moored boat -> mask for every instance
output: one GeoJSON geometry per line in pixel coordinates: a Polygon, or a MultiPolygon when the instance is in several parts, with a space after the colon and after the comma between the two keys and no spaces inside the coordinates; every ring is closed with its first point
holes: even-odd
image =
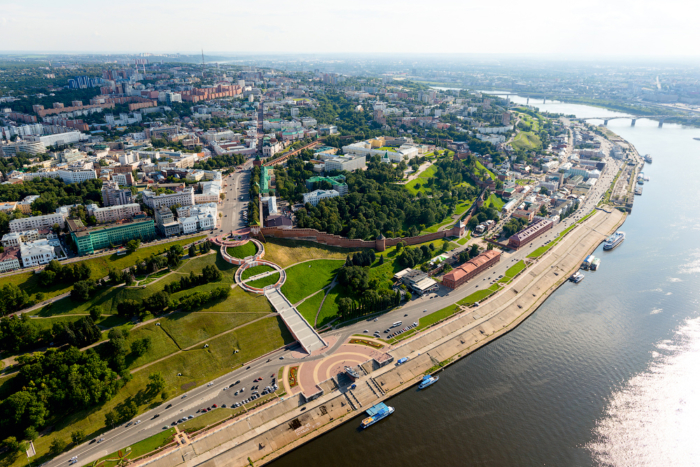
{"type": "Polygon", "coordinates": [[[439,380],[439,376],[424,375],[423,379],[419,385],[419,389],[423,389],[435,383],[439,380]]]}
{"type": "Polygon", "coordinates": [[[624,240],[626,236],[625,232],[617,231],[612,235],[604,242],[603,249],[606,250],[611,250],[617,247],[624,240]]]}
{"type": "Polygon", "coordinates": [[[394,408],[386,405],[386,404],[382,402],[370,408],[366,411],[368,417],[363,420],[361,426],[364,429],[391,415],[394,411],[394,408]]]}

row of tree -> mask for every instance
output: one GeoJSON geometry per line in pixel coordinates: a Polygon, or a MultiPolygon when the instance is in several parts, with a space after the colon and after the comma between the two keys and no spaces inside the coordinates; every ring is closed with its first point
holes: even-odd
{"type": "Polygon", "coordinates": [[[214,265],[204,266],[201,275],[195,275],[194,272],[190,272],[189,276],[182,276],[178,282],[172,282],[166,285],[163,289],[168,293],[173,294],[179,291],[191,288],[212,282],[219,282],[223,277],[223,273],[214,265]]]}
{"type": "Polygon", "coordinates": [[[179,307],[184,311],[192,311],[210,302],[221,300],[228,298],[231,293],[230,287],[219,287],[209,292],[195,292],[195,293],[182,298],[179,302],[179,307]]]}
{"type": "Polygon", "coordinates": [[[391,307],[398,306],[401,301],[401,292],[382,289],[378,291],[369,290],[360,298],[356,300],[348,297],[340,298],[338,303],[339,307],[339,315],[343,321],[355,317],[360,316],[379,311],[385,310],[391,307]]]}
{"type": "Polygon", "coordinates": [[[58,283],[63,284],[72,284],[78,281],[88,280],[91,276],[91,268],[84,262],[62,265],[58,260],[51,260],[40,274],[39,280],[42,285],[47,287],[58,283]]]}

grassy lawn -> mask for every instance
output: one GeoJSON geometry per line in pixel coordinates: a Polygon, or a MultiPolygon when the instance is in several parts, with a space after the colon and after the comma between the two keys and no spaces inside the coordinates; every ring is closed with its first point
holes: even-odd
{"type": "Polygon", "coordinates": [[[517,185],[524,186],[529,185],[534,183],[534,180],[526,179],[517,179],[516,182],[517,185]]]}
{"type": "Polygon", "coordinates": [[[251,282],[248,282],[247,285],[256,288],[263,288],[269,285],[273,285],[278,281],[280,277],[280,273],[276,273],[251,282]]]}
{"type": "MultiPolygon", "coordinates": [[[[226,419],[227,419],[245,412],[241,407],[236,409],[226,408],[220,408],[204,413],[197,414],[196,409],[192,410],[192,413],[186,415],[194,415],[194,418],[178,425],[180,431],[195,432],[226,419]]],[[[203,403],[203,405],[209,406],[208,405],[203,403]]]]}
{"type": "Polygon", "coordinates": [[[527,132],[521,131],[517,135],[513,140],[511,144],[515,149],[530,150],[536,150],[541,148],[541,141],[539,137],[535,133],[531,132],[527,132]]]}
{"type": "MultiPolygon", "coordinates": [[[[156,450],[172,442],[174,438],[175,432],[175,428],[168,428],[168,429],[134,444],[130,446],[131,451],[127,459],[134,459],[156,450]]],[[[119,459],[119,451],[117,451],[101,458],[100,460],[115,459],[119,459]]],[[[114,462],[106,461],[104,464],[105,467],[109,467],[118,465],[118,462],[114,462]]],[[[124,456],[126,447],[124,449],[120,450],[124,456]]]]}
{"type": "Polygon", "coordinates": [[[235,258],[244,258],[255,255],[257,252],[257,247],[254,242],[249,241],[241,245],[234,247],[227,247],[226,252],[231,256],[235,258]]]}
{"type": "Polygon", "coordinates": [[[505,203],[502,198],[494,193],[491,193],[489,197],[485,200],[484,205],[486,207],[491,207],[499,211],[499,213],[505,204],[505,203]]]}
{"type": "Polygon", "coordinates": [[[339,283],[329,292],[321,309],[318,315],[318,319],[316,325],[318,328],[322,327],[337,317],[339,309],[339,299],[343,297],[349,296],[348,292],[339,283]]]}
{"type": "Polygon", "coordinates": [[[421,192],[427,193],[425,185],[427,182],[427,180],[433,177],[437,171],[437,166],[431,165],[430,167],[419,174],[419,176],[405,185],[406,189],[414,196],[421,192]]]}
{"type": "MultiPolygon", "coordinates": [[[[104,415],[129,398],[133,398],[139,404],[139,413],[162,404],[160,397],[150,400],[144,398],[149,373],[160,372],[166,381],[166,388],[171,398],[177,397],[190,389],[231,371],[232,367],[240,367],[243,363],[294,341],[283,322],[277,317],[270,317],[210,341],[208,349],[198,349],[179,353],[153,365],[145,370],[133,373],[133,379],[122,388],[114,398],[100,406],[93,407],[50,421],[54,428],[50,434],[39,438],[34,443],[40,457],[46,453],[52,440],[57,437],[70,443],[70,433],[77,430],[83,430],[87,438],[92,438],[104,430],[104,415]],[[179,372],[184,376],[178,377],[179,372]],[[237,348],[240,352],[234,353],[237,348]]],[[[15,465],[26,465],[26,459],[20,456],[15,465]]]]}
{"type": "Polygon", "coordinates": [[[471,231],[468,231],[466,235],[457,241],[458,244],[462,246],[464,246],[471,238],[471,231]]]}
{"type": "Polygon", "coordinates": [[[442,227],[449,224],[453,224],[458,221],[453,216],[461,217],[469,208],[472,204],[474,200],[465,200],[457,204],[453,213],[445,218],[441,223],[428,227],[420,233],[433,233],[437,232],[442,227]]]}
{"type": "Polygon", "coordinates": [[[342,260],[315,260],[296,265],[286,270],[287,277],[285,283],[282,287],[282,293],[289,299],[291,303],[295,303],[323,288],[329,286],[344,263],[342,260]]]}
{"type": "Polygon", "coordinates": [[[485,173],[491,180],[495,180],[496,176],[487,168],[479,161],[477,159],[476,164],[478,171],[479,176],[480,174],[485,173]]]}
{"type": "Polygon", "coordinates": [[[517,275],[523,270],[524,270],[526,266],[525,262],[521,260],[513,266],[508,269],[501,280],[498,281],[501,283],[508,283],[517,275]]]}
{"type": "MultiPolygon", "coordinates": [[[[132,253],[121,256],[116,254],[80,261],[91,267],[91,279],[100,279],[108,275],[110,269],[124,269],[130,267],[154,254],[162,253],[177,243],[184,246],[205,237],[199,236],[191,238],[168,243],[142,247],[132,253]]],[[[0,278],[0,287],[10,283],[16,285],[31,297],[41,291],[46,299],[68,292],[72,288],[72,284],[55,284],[47,287],[40,285],[39,280],[40,276],[32,271],[21,274],[17,274],[0,278]]]]}
{"type": "Polygon", "coordinates": [[[340,259],[345,260],[347,255],[361,249],[349,249],[327,246],[316,243],[296,240],[278,239],[268,237],[265,246],[265,259],[285,268],[300,262],[313,259],[340,259]]]}
{"type": "Polygon", "coordinates": [[[469,306],[475,303],[483,300],[499,290],[500,288],[498,284],[495,284],[490,287],[486,289],[480,290],[472,294],[457,302],[458,304],[463,305],[469,306]]]}
{"type": "Polygon", "coordinates": [[[205,313],[193,312],[191,313],[176,313],[164,318],[160,320],[162,330],[166,332],[175,342],[179,348],[187,348],[221,333],[262,317],[268,313],[205,313]]]}
{"type": "Polygon", "coordinates": [[[420,331],[434,324],[459,312],[461,310],[457,305],[453,304],[419,319],[419,325],[416,327],[390,340],[391,344],[407,338],[419,331],[420,331]]]}
{"type": "Polygon", "coordinates": [[[259,266],[254,266],[247,269],[241,274],[241,279],[244,280],[259,274],[272,271],[275,269],[271,267],[266,265],[257,265],[259,266]]]}
{"type": "Polygon", "coordinates": [[[298,310],[307,321],[313,326],[315,326],[316,316],[318,312],[324,297],[326,293],[322,292],[317,293],[311,297],[306,299],[300,306],[299,304],[298,310]]]}
{"type": "Polygon", "coordinates": [[[397,152],[395,147],[388,147],[384,146],[386,147],[381,147],[377,150],[384,151],[393,152],[397,152]]]}

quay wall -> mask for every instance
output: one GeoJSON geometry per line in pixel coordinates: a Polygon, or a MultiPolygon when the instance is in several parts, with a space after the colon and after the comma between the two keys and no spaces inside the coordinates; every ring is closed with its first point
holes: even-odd
{"type": "Polygon", "coordinates": [[[342,391],[334,390],[307,404],[300,394],[263,407],[194,437],[190,444],[171,448],[152,457],[133,463],[138,466],[169,467],[243,467],[249,465],[249,459],[257,466],[266,464],[304,443],[361,414],[371,405],[384,401],[419,382],[424,374],[438,365],[445,366],[454,362],[514,329],[537,309],[579,266],[581,261],[624,222],[625,215],[617,210],[599,211],[570,232],[566,237],[491,299],[481,306],[459,314],[420,333],[393,347],[388,353],[396,360],[409,356],[409,361],[401,365],[386,365],[357,380],[358,389],[342,391]],[[473,310],[479,310],[480,318],[474,319],[473,310]]]}

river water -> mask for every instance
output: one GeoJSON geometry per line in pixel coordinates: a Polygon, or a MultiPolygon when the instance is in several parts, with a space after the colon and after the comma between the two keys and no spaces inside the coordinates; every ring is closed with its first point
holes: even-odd
{"type": "MultiPolygon", "coordinates": [[[[387,402],[397,409],[393,416],[362,432],[357,431],[360,418],[347,423],[273,462],[273,466],[404,466],[408,465],[485,466],[684,466],[700,464],[700,292],[700,183],[700,140],[700,130],[667,124],[660,129],[656,121],[638,120],[634,128],[628,120],[612,120],[608,127],[635,145],[641,154],[652,154],[654,161],[643,169],[650,178],[623,227],[627,240],[612,252],[603,252],[601,246],[594,254],[603,258],[599,271],[587,273],[583,283],[563,285],[520,327],[441,372],[439,383],[424,391],[408,390],[387,402]]],[[[580,116],[614,116],[618,113],[587,106],[557,103],[536,104],[542,110],[580,116]]],[[[510,96],[518,104],[526,100],[510,96]]]]}

